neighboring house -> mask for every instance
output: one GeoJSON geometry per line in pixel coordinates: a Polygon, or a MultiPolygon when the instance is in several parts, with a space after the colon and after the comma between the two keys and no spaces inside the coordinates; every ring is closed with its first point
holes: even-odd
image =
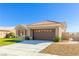
{"type": "Polygon", "coordinates": [[[18,36],[22,36],[26,35],[32,37],[32,39],[37,40],[37,39],[42,40],[52,40],[56,37],[54,36],[59,36],[61,38],[63,33],[67,30],[66,29],[65,23],[61,22],[50,21],[49,20],[41,22],[28,25],[18,25],[15,27],[16,31],[16,35],[18,36]]]}
{"type": "Polygon", "coordinates": [[[79,41],[79,32],[69,32],[71,33],[71,37],[73,40],[74,41],[79,41]]]}
{"type": "Polygon", "coordinates": [[[11,32],[15,33],[16,32],[14,27],[0,27],[0,38],[5,38],[6,34],[10,33],[11,32]]]}

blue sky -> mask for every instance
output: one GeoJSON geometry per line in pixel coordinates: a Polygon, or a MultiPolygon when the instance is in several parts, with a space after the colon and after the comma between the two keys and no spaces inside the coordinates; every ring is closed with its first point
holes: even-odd
{"type": "Polygon", "coordinates": [[[38,22],[46,20],[50,20],[64,22],[64,21],[67,22],[67,31],[72,32],[79,32],[79,4],[67,4],[69,3],[65,4],[59,4],[61,3],[57,4],[59,3],[44,4],[38,3],[40,4],[36,3],[38,4],[31,3],[33,4],[28,3],[24,4],[10,4],[6,3],[8,4],[0,4],[0,26],[14,26],[20,24],[29,24],[38,22]]]}

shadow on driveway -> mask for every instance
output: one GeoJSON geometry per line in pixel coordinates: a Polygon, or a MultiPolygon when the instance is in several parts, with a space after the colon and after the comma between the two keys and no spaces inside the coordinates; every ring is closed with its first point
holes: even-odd
{"type": "Polygon", "coordinates": [[[48,43],[52,41],[42,40],[24,40],[23,42],[19,42],[19,43],[26,44],[37,44],[44,43],[48,43]]]}
{"type": "Polygon", "coordinates": [[[20,40],[5,40],[5,42],[14,42],[18,43],[22,41],[20,40]]]}

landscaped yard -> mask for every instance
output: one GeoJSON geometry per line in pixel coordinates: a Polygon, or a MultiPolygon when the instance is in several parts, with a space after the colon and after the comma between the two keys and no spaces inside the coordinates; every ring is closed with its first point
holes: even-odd
{"type": "Polygon", "coordinates": [[[41,51],[39,52],[44,53],[46,53],[54,55],[58,55],[61,56],[59,55],[66,56],[79,56],[79,44],[52,44],[50,45],[41,51]]]}
{"type": "Polygon", "coordinates": [[[0,46],[7,45],[15,43],[21,42],[21,40],[19,40],[16,38],[0,38],[0,46]]]}

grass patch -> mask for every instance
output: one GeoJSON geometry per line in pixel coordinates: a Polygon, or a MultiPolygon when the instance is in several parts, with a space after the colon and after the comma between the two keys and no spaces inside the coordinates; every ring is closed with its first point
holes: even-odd
{"type": "Polygon", "coordinates": [[[16,38],[0,38],[0,46],[12,44],[17,43],[22,41],[20,40],[19,40],[16,38]]]}

